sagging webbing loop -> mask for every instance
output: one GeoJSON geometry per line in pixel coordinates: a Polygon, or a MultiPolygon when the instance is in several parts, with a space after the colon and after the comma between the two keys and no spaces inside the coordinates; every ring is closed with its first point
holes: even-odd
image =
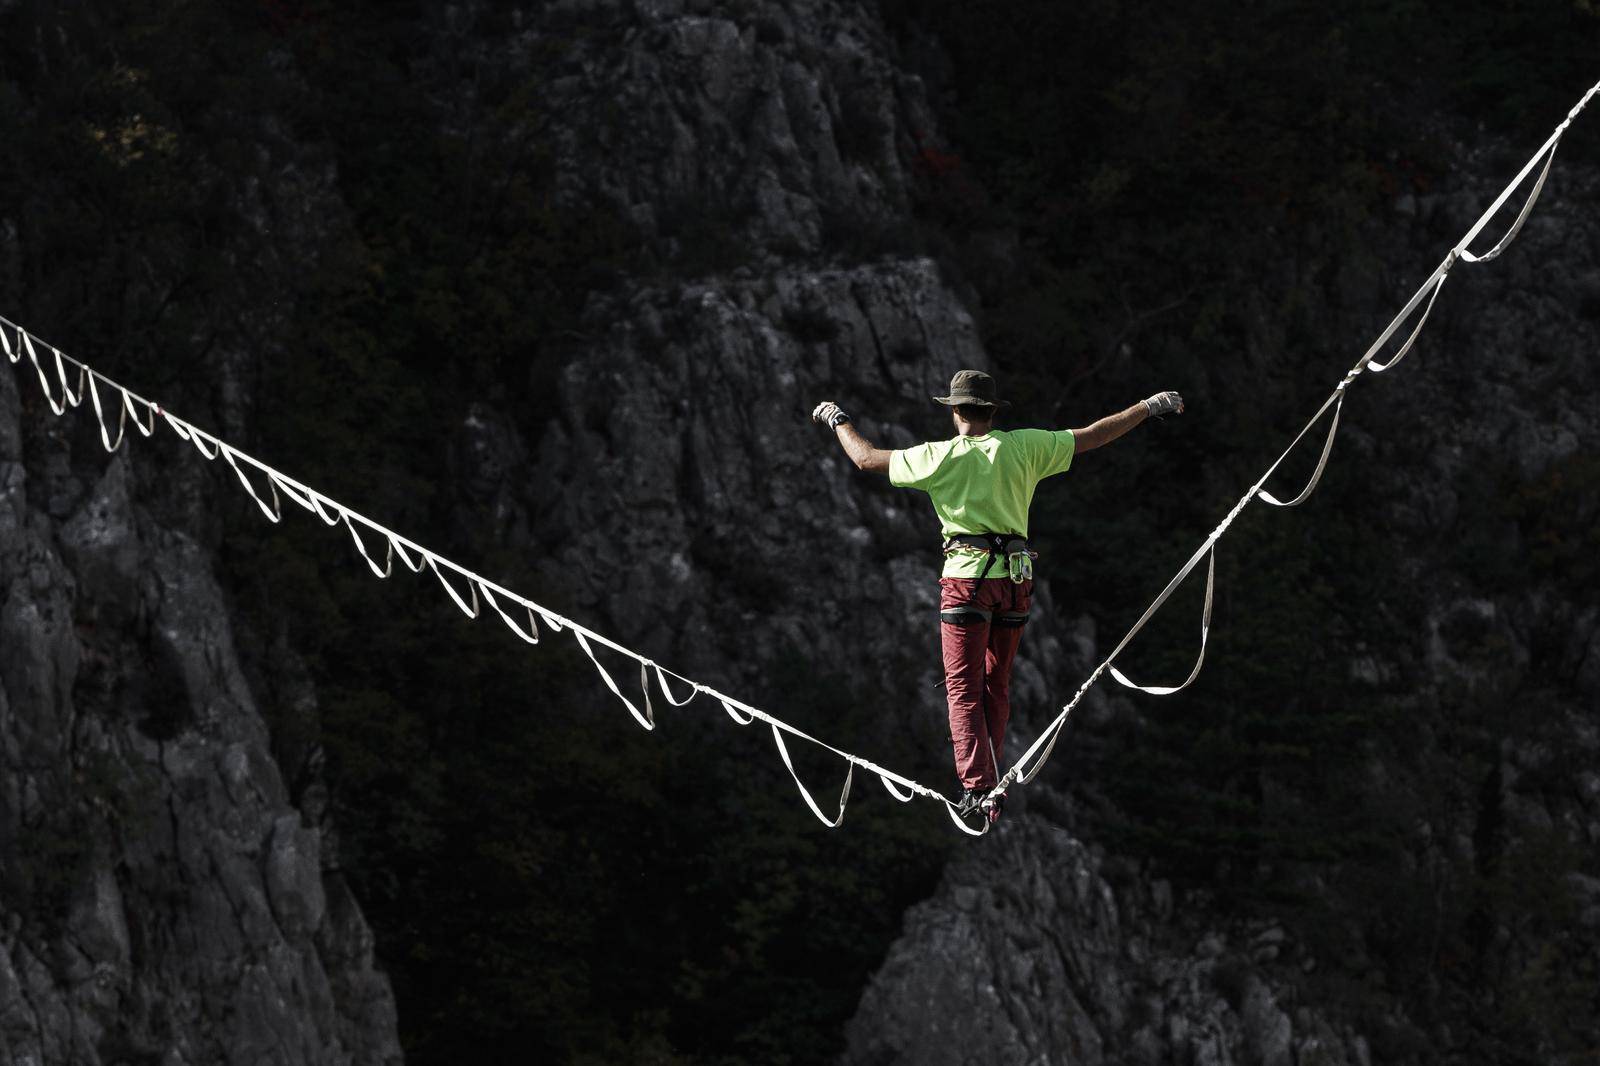
{"type": "Polygon", "coordinates": [[[274,524],[281,522],[282,516],[282,504],[276,486],[269,477],[268,485],[272,492],[272,504],[270,508],[257,492],[254,486],[240,468],[231,448],[219,441],[218,449],[246,492],[256,504],[266,518],[274,524]]]}
{"type": "Polygon", "coordinates": [[[39,379],[41,390],[53,413],[59,417],[68,407],[64,400],[57,402],[48,378],[41,364],[30,335],[24,331],[19,331],[19,343],[24,349],[39,379]]]}
{"type": "Polygon", "coordinates": [[[393,551],[393,539],[386,540],[388,548],[384,565],[380,568],[373,560],[356,528],[349,510],[340,508],[340,518],[348,530],[358,552],[366,562],[374,575],[381,579],[388,579],[392,573],[393,551]]]}
{"type": "Polygon", "coordinates": [[[91,399],[105,452],[115,453],[124,441],[128,409],[126,404],[119,404],[118,432],[114,443],[110,438],[97,385],[98,376],[90,374],[88,380],[91,399]]]}
{"type": "Polygon", "coordinates": [[[789,772],[805,803],[822,823],[829,828],[835,828],[842,824],[852,785],[855,763],[851,761],[839,800],[836,816],[831,820],[824,814],[810,791],[804,783],[795,768],[787,745],[783,738],[783,732],[776,723],[769,723],[771,733],[782,760],[789,772]]]}
{"type": "Polygon", "coordinates": [[[670,705],[676,708],[681,708],[686,706],[696,698],[703,690],[701,686],[685,678],[678,679],[690,682],[691,688],[689,695],[682,700],[677,700],[673,695],[666,679],[668,672],[658,664],[652,662],[660,689],[670,705]]]}
{"type": "Polygon", "coordinates": [[[480,586],[484,599],[499,615],[510,630],[526,643],[537,645],[541,640],[534,612],[531,606],[525,608],[527,612],[527,626],[526,631],[502,608],[493,594],[491,584],[485,583],[480,586]]]}
{"type": "MultiPolygon", "coordinates": [[[[450,581],[446,579],[440,567],[441,558],[427,552],[425,558],[428,565],[451,599],[469,619],[476,619],[480,613],[476,576],[455,566],[447,560],[443,560],[445,568],[454,570],[466,577],[468,589],[471,595],[470,603],[458,593],[450,581]]],[[[395,546],[392,538],[390,544],[392,553],[395,546]]]]}
{"type": "Polygon", "coordinates": [[[1394,356],[1386,362],[1379,362],[1375,357],[1376,350],[1387,338],[1402,319],[1397,319],[1383,338],[1369,350],[1368,356],[1364,360],[1364,368],[1374,373],[1381,373],[1389,370],[1400,363],[1412,349],[1429,316],[1447,277],[1450,264],[1457,253],[1453,250],[1449,259],[1425,285],[1424,291],[1431,285],[1431,291],[1426,306],[1407,339],[1394,356]]]}
{"type": "Polygon", "coordinates": [[[1295,507],[1304,502],[1312,493],[1319,483],[1327,464],[1338,428],[1345,392],[1341,389],[1335,402],[1333,414],[1323,448],[1315,469],[1304,489],[1293,500],[1283,501],[1263,489],[1256,494],[1264,502],[1276,507],[1295,507]]]}
{"type": "Polygon", "coordinates": [[[590,642],[587,631],[574,625],[571,630],[580,647],[588,657],[606,686],[624,705],[641,727],[648,731],[654,731],[653,708],[650,706],[647,687],[645,693],[647,711],[643,712],[626,696],[622,692],[611,674],[600,661],[590,642]]]}
{"type": "Polygon", "coordinates": [[[1206,586],[1201,628],[1200,650],[1189,676],[1177,686],[1149,686],[1139,684],[1131,680],[1114,665],[1109,665],[1109,671],[1115,680],[1127,687],[1133,688],[1151,695],[1169,695],[1183,690],[1195,681],[1200,673],[1204,662],[1214,599],[1215,544],[1207,553],[1208,559],[1206,586]]]}
{"type": "MultiPolygon", "coordinates": [[[[1517,237],[1542,191],[1554,160],[1560,137],[1560,130],[1549,142],[1544,165],[1516,219],[1508,230],[1490,250],[1480,255],[1472,253],[1465,246],[1474,234],[1457,246],[1456,250],[1462,260],[1471,263],[1488,262],[1499,256],[1517,237]]],[[[1507,189],[1507,193],[1522,181],[1521,176],[1507,189]]],[[[1491,211],[1498,209],[1499,202],[1491,211]]]]}

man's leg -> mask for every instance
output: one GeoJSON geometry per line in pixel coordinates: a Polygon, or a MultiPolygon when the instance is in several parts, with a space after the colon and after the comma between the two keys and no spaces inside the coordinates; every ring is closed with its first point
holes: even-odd
{"type": "MultiPolygon", "coordinates": [[[[956,770],[963,789],[970,790],[992,787],[996,780],[993,775],[984,710],[985,689],[984,668],[991,631],[991,625],[979,618],[970,618],[963,624],[942,620],[940,626],[950,729],[956,770]]],[[[972,601],[977,579],[941,578],[941,611],[964,607],[972,601]]]]}
{"type": "MultiPolygon", "coordinates": [[[[994,759],[1003,766],[1003,743],[1010,713],[1009,690],[1012,667],[1025,629],[1005,615],[1025,615],[1030,611],[1032,580],[1017,584],[1005,579],[1010,589],[995,598],[1002,606],[998,607],[988,635],[985,660],[985,701],[988,734],[994,746],[994,759]]],[[[996,766],[996,781],[1003,771],[996,766]]]]}

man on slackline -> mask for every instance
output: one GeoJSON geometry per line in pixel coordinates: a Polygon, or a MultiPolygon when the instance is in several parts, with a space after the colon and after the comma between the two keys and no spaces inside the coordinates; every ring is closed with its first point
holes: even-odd
{"type": "Polygon", "coordinates": [[[826,400],[813,410],[812,420],[830,427],[849,457],[860,470],[887,472],[892,485],[926,490],[941,521],[945,560],[941,580],[941,635],[950,728],[956,769],[964,792],[957,812],[965,816],[979,810],[992,823],[1000,814],[1000,797],[984,800],[998,782],[1009,707],[1010,674],[1031,604],[1034,553],[1027,543],[1028,510],[1038,481],[1067,470],[1075,455],[1112,442],[1150,417],[1182,412],[1185,405],[1177,392],[1163,392],[1081,429],[1053,431],[1035,429],[995,430],[995,411],[1010,404],[996,398],[992,376],[977,370],[961,370],[952,377],[949,395],[931,399],[950,408],[956,436],[900,450],[879,449],[860,434],[837,404],[826,400]]]}

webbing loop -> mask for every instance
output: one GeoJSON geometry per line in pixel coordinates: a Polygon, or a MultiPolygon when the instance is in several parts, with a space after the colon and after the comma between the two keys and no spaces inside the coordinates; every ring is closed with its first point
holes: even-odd
{"type": "MultiPolygon", "coordinates": [[[[658,664],[654,665],[659,687],[663,695],[670,705],[676,708],[681,708],[686,706],[698,696],[702,690],[701,686],[692,682],[689,695],[681,701],[675,698],[667,682],[667,671],[658,664]]],[[[680,678],[680,680],[688,681],[688,679],[680,678]]]]}
{"type": "Polygon", "coordinates": [[[253,485],[240,468],[232,450],[226,444],[218,441],[218,449],[244,489],[269,521],[275,524],[282,520],[282,507],[276,486],[272,480],[268,478],[268,485],[272,492],[272,505],[269,507],[256,491],[253,485]]]}
{"type": "Polygon", "coordinates": [[[720,702],[725,712],[737,723],[742,726],[747,726],[753,723],[756,716],[737,707],[735,701],[729,698],[723,698],[720,702]]]}
{"type": "Polygon", "coordinates": [[[392,574],[393,550],[393,540],[387,541],[388,549],[384,565],[380,568],[373,560],[369,553],[352,520],[352,512],[341,508],[340,513],[341,519],[347,528],[358,552],[367,563],[372,572],[380,579],[386,579],[392,574]]]}
{"type": "Polygon", "coordinates": [[[1259,498],[1268,504],[1279,507],[1295,507],[1304,502],[1312,493],[1320,481],[1329,458],[1338,427],[1345,393],[1341,390],[1338,395],[1330,425],[1321,454],[1315,469],[1304,489],[1293,500],[1283,501],[1267,491],[1263,490],[1258,493],[1259,498]]]}
{"type": "Polygon", "coordinates": [[[526,606],[527,614],[527,628],[525,629],[502,608],[491,590],[493,584],[484,582],[479,585],[484,599],[500,616],[507,627],[521,639],[527,643],[536,645],[541,641],[534,611],[531,606],[526,606]]]}
{"type": "MultiPolygon", "coordinates": [[[[428,565],[449,596],[468,618],[475,619],[481,614],[475,576],[456,567],[447,560],[442,560],[447,568],[457,571],[468,579],[468,588],[471,595],[470,603],[458,593],[450,581],[446,579],[440,568],[441,559],[431,553],[426,553],[424,557],[428,565]]],[[[397,544],[394,539],[390,537],[391,561],[397,544]]]]}
{"type": "Polygon", "coordinates": [[[621,701],[641,727],[648,731],[653,731],[655,727],[652,715],[641,711],[630,699],[623,694],[611,674],[599,660],[590,643],[588,631],[573,625],[570,630],[582,649],[596,669],[607,688],[621,701]]]}
{"type": "Polygon", "coordinates": [[[1215,545],[1208,553],[1206,589],[1202,617],[1200,647],[1198,655],[1190,674],[1183,682],[1175,686],[1149,686],[1139,684],[1131,680],[1114,665],[1108,667],[1114,679],[1124,686],[1136,689],[1151,695],[1169,695],[1183,690],[1193,683],[1200,674],[1204,661],[1214,599],[1215,545]]]}
{"type": "Polygon", "coordinates": [[[1517,237],[1542,191],[1551,168],[1559,143],[1559,135],[1550,142],[1544,165],[1531,191],[1513,224],[1497,243],[1488,251],[1478,256],[1467,249],[1465,240],[1456,250],[1462,260],[1471,263],[1488,262],[1499,256],[1517,237]]]}
{"type": "Polygon", "coordinates": [[[64,403],[71,407],[77,408],[82,402],[86,385],[87,368],[79,364],[75,367],[78,371],[78,394],[73,396],[68,380],[62,352],[52,346],[55,356],[57,375],[61,385],[64,403]]]}
{"type": "Polygon", "coordinates": [[[1370,356],[1365,362],[1366,369],[1374,373],[1381,373],[1389,370],[1400,363],[1411,350],[1428,318],[1448,275],[1448,268],[1443,268],[1429,283],[1432,287],[1426,306],[1411,333],[1396,354],[1386,362],[1380,362],[1370,356]]]}
{"type": "Polygon", "coordinates": [[[65,401],[59,402],[55,399],[48,378],[40,362],[31,337],[23,330],[19,334],[20,344],[24,347],[38,377],[41,389],[49,406],[55,415],[60,416],[66,409],[65,401]]]}
{"type": "Polygon", "coordinates": [[[158,410],[152,402],[144,401],[149,419],[148,426],[140,420],[139,414],[134,408],[134,396],[126,389],[122,389],[124,407],[133,420],[135,426],[143,437],[149,438],[154,434],[158,415],[158,410]]]}
{"type": "Polygon", "coordinates": [[[110,438],[97,385],[98,375],[90,374],[87,379],[92,403],[104,448],[109,453],[115,453],[124,441],[128,408],[125,403],[118,405],[119,415],[117,436],[114,443],[110,438]]]}
{"type": "Polygon", "coordinates": [[[805,803],[822,823],[829,828],[835,828],[842,824],[853,781],[854,763],[850,761],[846,779],[839,800],[836,816],[830,820],[823,812],[795,769],[789,750],[783,736],[783,732],[776,723],[769,723],[771,733],[782,760],[792,777],[805,803]]]}

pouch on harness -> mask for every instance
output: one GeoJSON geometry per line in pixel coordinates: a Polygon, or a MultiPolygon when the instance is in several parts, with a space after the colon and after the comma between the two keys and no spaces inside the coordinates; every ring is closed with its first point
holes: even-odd
{"type": "MultiPolygon", "coordinates": [[[[1032,561],[1036,554],[1029,549],[1027,539],[1019,534],[986,533],[958,534],[945,541],[943,549],[947,554],[961,547],[976,548],[986,551],[988,558],[978,580],[986,579],[998,560],[1005,558],[1007,577],[1019,584],[1032,578],[1032,561]]],[[[987,623],[1002,628],[1020,628],[1028,622],[1028,612],[991,612],[976,607],[976,588],[973,599],[963,606],[940,611],[941,622],[961,626],[987,623]]]]}

